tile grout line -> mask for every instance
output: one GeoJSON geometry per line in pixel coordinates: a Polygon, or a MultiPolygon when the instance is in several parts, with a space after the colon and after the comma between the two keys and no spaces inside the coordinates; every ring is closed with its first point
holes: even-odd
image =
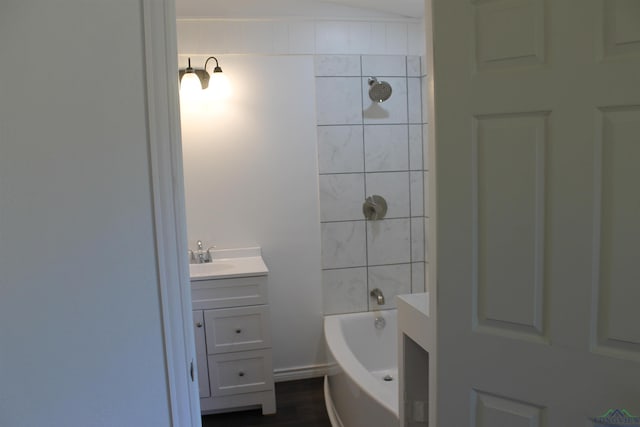
{"type": "MultiPolygon", "coordinates": [[[[421,174],[422,188],[422,224],[423,228],[422,233],[423,258],[422,284],[420,289],[423,293],[426,289],[426,274],[427,240],[427,235],[426,228],[427,224],[425,220],[426,214],[426,199],[425,194],[426,187],[425,176],[425,162],[424,158],[425,148],[424,119],[424,92],[423,88],[425,84],[425,79],[420,76],[420,116],[422,123],[420,127],[421,143],[421,155],[420,162],[422,170],[421,174]]],[[[422,58],[420,61],[420,73],[422,76],[422,58]]]]}
{"type": "Polygon", "coordinates": [[[410,262],[398,262],[396,263],[375,264],[369,265],[360,265],[352,266],[336,267],[322,268],[323,271],[331,271],[342,270],[357,269],[371,267],[375,267],[398,266],[403,266],[413,264],[410,262]]]}
{"type": "MultiPolygon", "coordinates": [[[[429,147],[425,147],[426,143],[425,126],[429,126],[424,107],[426,101],[424,98],[425,92],[422,87],[428,83],[426,76],[421,77],[421,89],[420,93],[421,99],[421,118],[423,123],[421,127],[422,141],[422,154],[421,158],[422,168],[422,183],[423,187],[422,191],[423,197],[423,251],[424,255],[423,258],[424,263],[423,272],[423,278],[422,291],[427,292],[427,280],[428,276],[427,272],[428,250],[428,231],[427,229],[429,224],[427,208],[427,199],[430,194],[428,183],[426,181],[426,177],[429,177],[428,166],[425,162],[425,150],[429,147]]],[[[420,72],[422,75],[422,59],[420,62],[420,72]]]]}
{"type": "MultiPolygon", "coordinates": [[[[411,264],[413,261],[413,222],[411,218],[412,212],[412,198],[411,173],[408,171],[409,201],[409,257],[410,267],[409,271],[410,275],[409,280],[409,293],[413,293],[413,265],[411,264]]],[[[406,103],[407,113],[407,122],[406,126],[407,130],[407,155],[408,165],[407,169],[410,171],[411,158],[410,129],[410,118],[411,114],[410,109],[411,109],[409,100],[410,96],[409,94],[408,65],[408,57],[405,55],[405,83],[407,91],[406,103]]]]}
{"type": "MultiPolygon", "coordinates": [[[[358,219],[344,219],[342,220],[321,220],[321,224],[339,223],[348,222],[360,222],[364,220],[358,219]]],[[[403,220],[420,219],[424,217],[417,217],[404,216],[402,217],[385,217],[384,220],[390,221],[403,220]]]]}
{"type": "Polygon", "coordinates": [[[419,125],[426,124],[421,121],[417,122],[411,122],[408,120],[405,122],[398,122],[376,123],[360,123],[362,124],[356,123],[333,123],[317,124],[317,127],[345,127],[349,126],[356,127],[363,125],[375,127],[378,126],[403,126],[408,124],[411,125],[419,125]]]}
{"type": "Polygon", "coordinates": [[[401,173],[420,172],[424,172],[419,169],[410,169],[408,170],[391,170],[379,171],[363,172],[365,171],[359,172],[327,172],[319,173],[318,176],[339,175],[351,175],[374,174],[382,174],[401,173]]]}
{"type": "MultiPolygon", "coordinates": [[[[363,80],[364,76],[363,71],[363,58],[361,54],[359,57],[360,65],[360,80],[361,102],[361,108],[360,115],[361,119],[362,139],[363,166],[364,176],[364,201],[367,197],[367,178],[366,155],[366,144],[364,118],[364,99],[363,80]]],[[[365,296],[367,311],[370,311],[369,287],[369,272],[368,245],[369,231],[368,222],[365,217],[364,225],[365,227],[365,248],[364,246],[365,254],[365,275],[366,287],[365,296]]]]}

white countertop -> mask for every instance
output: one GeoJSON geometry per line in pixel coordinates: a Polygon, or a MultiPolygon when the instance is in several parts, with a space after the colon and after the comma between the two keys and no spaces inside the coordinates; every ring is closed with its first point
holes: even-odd
{"type": "Polygon", "coordinates": [[[196,264],[190,264],[190,281],[197,281],[226,278],[258,276],[267,275],[269,271],[261,255],[261,250],[258,246],[251,248],[227,249],[214,250],[210,250],[212,261],[208,263],[196,264]]]}
{"type": "Polygon", "coordinates": [[[431,345],[427,324],[429,321],[429,292],[424,293],[420,293],[401,295],[397,295],[398,322],[398,326],[401,331],[410,337],[425,349],[429,349],[431,345]]]}
{"type": "Polygon", "coordinates": [[[402,299],[406,303],[414,309],[419,311],[425,316],[429,317],[429,295],[428,291],[423,293],[418,293],[410,294],[398,295],[398,298],[402,299]]]}

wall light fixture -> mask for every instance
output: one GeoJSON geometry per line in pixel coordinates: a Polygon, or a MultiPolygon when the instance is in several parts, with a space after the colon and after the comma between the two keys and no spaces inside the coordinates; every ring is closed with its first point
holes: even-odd
{"type": "Polygon", "coordinates": [[[231,88],[228,79],[219,65],[217,58],[213,56],[206,59],[203,70],[191,67],[191,62],[189,57],[187,68],[179,70],[180,88],[180,94],[182,98],[189,99],[193,99],[204,93],[207,98],[218,99],[225,99],[231,94],[231,88]],[[215,60],[216,64],[211,75],[207,70],[207,66],[210,60],[215,60]]]}

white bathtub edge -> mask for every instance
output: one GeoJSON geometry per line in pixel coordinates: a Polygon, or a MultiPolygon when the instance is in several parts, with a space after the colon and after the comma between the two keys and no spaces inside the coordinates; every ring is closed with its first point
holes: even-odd
{"type": "Polygon", "coordinates": [[[324,380],[324,396],[325,404],[328,416],[332,427],[344,427],[344,426],[339,417],[334,406],[329,387],[328,380],[328,376],[325,375],[324,380]]]}

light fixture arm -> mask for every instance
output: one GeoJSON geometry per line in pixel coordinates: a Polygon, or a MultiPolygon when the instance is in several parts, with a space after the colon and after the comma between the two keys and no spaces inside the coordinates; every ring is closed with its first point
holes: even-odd
{"type": "Polygon", "coordinates": [[[219,65],[217,58],[213,56],[210,57],[206,59],[204,67],[205,69],[206,70],[208,62],[212,59],[216,61],[216,65],[214,68],[213,73],[217,73],[220,72],[221,74],[222,70],[221,67],[219,65]]]}
{"type": "Polygon", "coordinates": [[[193,73],[194,71],[194,70],[191,66],[190,58],[188,58],[188,65],[185,71],[187,73],[193,73]]]}

